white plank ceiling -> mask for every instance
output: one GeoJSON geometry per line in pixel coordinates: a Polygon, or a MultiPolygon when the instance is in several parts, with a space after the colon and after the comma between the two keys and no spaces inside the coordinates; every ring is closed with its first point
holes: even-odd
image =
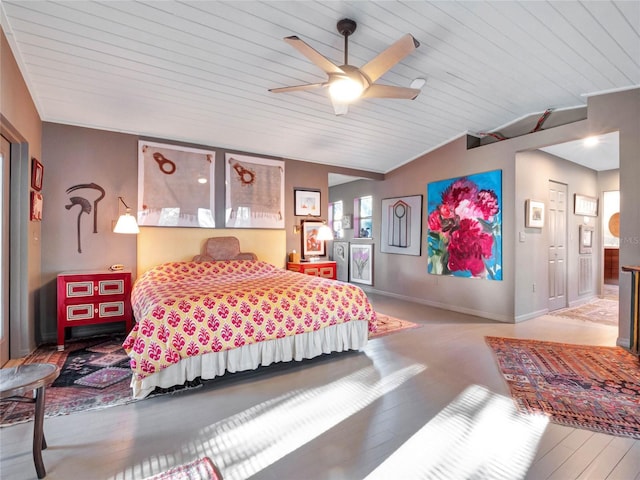
{"type": "Polygon", "coordinates": [[[542,1],[528,2],[506,1],[473,2],[379,1],[29,1],[1,0],[2,25],[43,121],[133,133],[165,139],[381,172],[386,172],[466,132],[486,132],[535,112],[586,105],[586,94],[627,88],[640,84],[640,1],[542,1]],[[268,88],[325,81],[325,74],[281,39],[294,34],[339,65],[343,63],[343,37],[336,31],[336,22],[347,16],[359,24],[349,41],[349,64],[362,66],[407,32],[412,34],[422,45],[383,76],[378,83],[407,87],[418,76],[428,80],[417,100],[365,99],[352,106],[347,116],[335,116],[324,91],[274,94],[268,88]]]}

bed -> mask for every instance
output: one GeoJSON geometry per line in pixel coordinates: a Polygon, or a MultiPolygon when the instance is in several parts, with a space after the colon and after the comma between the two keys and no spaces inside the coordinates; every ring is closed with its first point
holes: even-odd
{"type": "Polygon", "coordinates": [[[144,398],[157,387],[166,388],[185,384],[198,378],[211,379],[224,373],[253,369],[276,362],[298,361],[329,353],[363,348],[367,343],[369,332],[376,329],[376,315],[364,292],[357,286],[333,280],[288,271],[258,260],[224,260],[216,261],[166,263],[147,270],[136,282],[132,291],[132,306],[137,323],[122,344],[129,357],[133,374],[131,384],[134,398],[144,398]]]}

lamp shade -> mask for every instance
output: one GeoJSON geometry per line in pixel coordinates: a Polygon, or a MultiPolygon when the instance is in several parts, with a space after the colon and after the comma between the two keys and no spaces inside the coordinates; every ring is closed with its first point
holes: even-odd
{"type": "Polygon", "coordinates": [[[139,228],[136,219],[128,212],[120,216],[114,228],[114,233],[129,234],[139,234],[139,228]]]}
{"type": "Polygon", "coordinates": [[[317,237],[318,240],[323,241],[333,240],[333,233],[331,229],[326,225],[323,225],[319,227],[317,237]]]}

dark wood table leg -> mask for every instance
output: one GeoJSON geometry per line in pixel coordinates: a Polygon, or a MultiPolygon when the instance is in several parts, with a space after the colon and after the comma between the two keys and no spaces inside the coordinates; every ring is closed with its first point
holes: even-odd
{"type": "Polygon", "coordinates": [[[45,401],[45,387],[43,386],[35,389],[35,403],[34,426],[33,449],[33,456],[38,478],[41,479],[45,477],[46,473],[42,457],[42,449],[46,449],[46,442],[44,436],[43,425],[45,401]]]}

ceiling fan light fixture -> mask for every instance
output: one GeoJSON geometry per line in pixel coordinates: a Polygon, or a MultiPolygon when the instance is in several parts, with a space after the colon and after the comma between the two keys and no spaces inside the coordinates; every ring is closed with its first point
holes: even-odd
{"type": "Polygon", "coordinates": [[[332,99],[337,102],[342,103],[349,103],[359,98],[362,94],[364,87],[361,82],[359,82],[349,77],[341,77],[332,81],[329,87],[329,92],[332,99]]]}

